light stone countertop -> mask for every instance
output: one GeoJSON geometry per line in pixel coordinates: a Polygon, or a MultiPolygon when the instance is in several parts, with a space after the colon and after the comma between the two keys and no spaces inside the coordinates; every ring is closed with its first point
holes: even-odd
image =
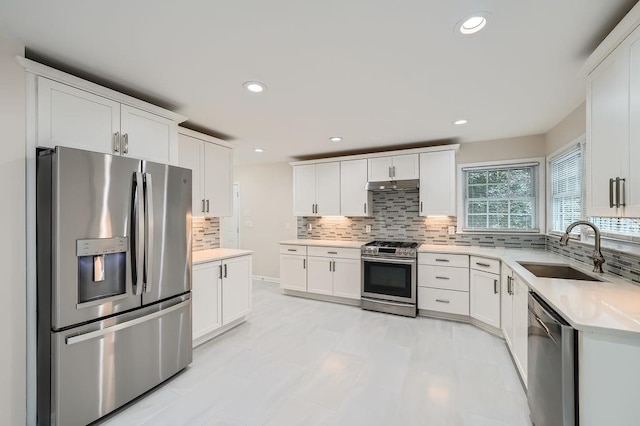
{"type": "Polygon", "coordinates": [[[279,244],[286,245],[297,245],[312,246],[327,247],[350,248],[361,248],[361,246],[368,243],[368,241],[351,241],[329,240],[300,239],[294,239],[290,240],[280,241],[279,244]]]}
{"type": "Polygon", "coordinates": [[[197,264],[210,262],[248,255],[252,254],[254,252],[249,250],[245,250],[222,248],[216,248],[218,249],[201,250],[192,252],[192,264],[197,264]]]}
{"type": "Polygon", "coordinates": [[[547,251],[531,249],[474,247],[464,246],[422,245],[418,252],[428,252],[473,255],[501,260],[533,290],[537,293],[570,324],[579,331],[623,335],[635,334],[640,338],[640,286],[620,277],[610,274],[594,274],[589,266],[584,264],[547,251]],[[536,277],[517,262],[543,263],[569,265],[590,275],[597,275],[606,282],[544,278],[536,277]]]}

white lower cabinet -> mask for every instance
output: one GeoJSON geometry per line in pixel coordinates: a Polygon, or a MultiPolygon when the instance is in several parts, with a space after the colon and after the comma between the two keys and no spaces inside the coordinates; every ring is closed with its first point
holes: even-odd
{"type": "Polygon", "coordinates": [[[500,328],[500,275],[472,269],[470,269],[470,316],[476,319],[494,327],[500,328]]]}
{"type": "Polygon", "coordinates": [[[420,309],[467,316],[469,315],[469,293],[461,291],[436,289],[425,287],[418,287],[418,308],[420,309]]]}
{"type": "Polygon", "coordinates": [[[501,314],[502,318],[501,325],[502,331],[523,383],[527,384],[527,353],[528,349],[527,344],[528,334],[528,286],[518,277],[514,275],[511,269],[503,265],[502,270],[502,283],[501,314]]]}
{"type": "Polygon", "coordinates": [[[465,316],[469,316],[469,256],[465,255],[430,253],[419,253],[418,258],[418,297],[417,304],[419,309],[465,316]]]}
{"type": "Polygon", "coordinates": [[[252,256],[241,256],[220,261],[213,261],[194,265],[192,271],[192,316],[193,344],[196,346],[215,336],[215,332],[221,328],[247,315],[251,308],[252,268],[252,256]]]}
{"type": "Polygon", "coordinates": [[[360,249],[311,246],[280,245],[280,285],[281,289],[359,300],[361,295],[361,274],[360,249]]]}

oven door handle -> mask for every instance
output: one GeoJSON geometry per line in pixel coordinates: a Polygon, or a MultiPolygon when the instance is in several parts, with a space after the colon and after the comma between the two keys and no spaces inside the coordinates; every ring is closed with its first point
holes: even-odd
{"type": "Polygon", "coordinates": [[[365,257],[361,257],[362,261],[381,263],[391,263],[398,264],[413,265],[417,262],[416,261],[415,259],[399,259],[381,258],[365,257]]]}

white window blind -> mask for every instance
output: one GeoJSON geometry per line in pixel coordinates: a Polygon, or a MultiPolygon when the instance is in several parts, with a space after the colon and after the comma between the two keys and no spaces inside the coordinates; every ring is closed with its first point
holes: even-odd
{"type": "MultiPolygon", "coordinates": [[[[550,231],[564,232],[568,226],[573,222],[579,220],[583,217],[583,168],[583,158],[581,146],[578,144],[575,148],[550,161],[551,211],[550,231]]],[[[578,233],[580,228],[576,228],[573,232],[578,233]]]]}
{"type": "Polygon", "coordinates": [[[505,231],[530,232],[538,230],[537,213],[537,183],[538,163],[488,167],[463,169],[464,183],[464,229],[471,231],[505,231]]]}

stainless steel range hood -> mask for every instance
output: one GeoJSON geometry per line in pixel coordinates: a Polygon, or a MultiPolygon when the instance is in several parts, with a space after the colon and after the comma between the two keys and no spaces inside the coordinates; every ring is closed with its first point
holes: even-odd
{"type": "Polygon", "coordinates": [[[414,190],[419,188],[419,179],[414,179],[410,180],[386,181],[370,182],[366,183],[366,191],[382,191],[405,190],[414,190]]]}

